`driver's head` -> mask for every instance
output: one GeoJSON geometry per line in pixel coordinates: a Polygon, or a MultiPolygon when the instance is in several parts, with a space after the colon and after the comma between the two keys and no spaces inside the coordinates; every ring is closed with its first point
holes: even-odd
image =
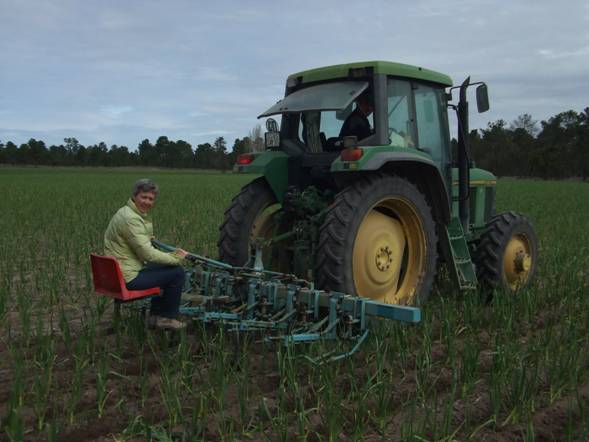
{"type": "Polygon", "coordinates": [[[366,90],[359,96],[358,96],[356,100],[357,106],[365,116],[369,116],[374,110],[374,107],[372,97],[370,90],[366,90]]]}

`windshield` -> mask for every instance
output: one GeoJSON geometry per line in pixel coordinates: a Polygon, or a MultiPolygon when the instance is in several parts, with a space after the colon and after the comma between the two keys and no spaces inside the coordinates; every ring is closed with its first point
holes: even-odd
{"type": "Polygon", "coordinates": [[[327,83],[309,87],[297,91],[287,96],[261,114],[258,118],[279,114],[292,113],[297,113],[307,111],[315,111],[330,110],[334,111],[343,110],[349,107],[354,100],[368,87],[368,82],[362,81],[344,81],[340,82],[327,83]]]}

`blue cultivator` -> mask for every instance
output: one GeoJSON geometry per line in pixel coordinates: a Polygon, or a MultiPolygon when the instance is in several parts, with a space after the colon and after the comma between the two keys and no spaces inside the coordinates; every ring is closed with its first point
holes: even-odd
{"type": "MultiPolygon", "coordinates": [[[[261,331],[267,334],[265,341],[279,340],[286,345],[323,340],[344,339],[352,344],[351,351],[321,359],[336,360],[352,355],[359,347],[369,334],[369,318],[381,318],[413,323],[420,322],[421,313],[419,308],[386,304],[337,292],[328,292],[314,289],[313,284],[293,275],[264,270],[261,265],[261,258],[259,250],[254,268],[236,267],[191,253],[187,257],[194,265],[186,270],[189,276],[186,291],[198,295],[202,302],[196,306],[182,306],[181,313],[206,323],[219,323],[229,330],[238,332],[261,331]]],[[[155,241],[154,246],[165,251],[173,251],[174,247],[155,241]]]]}

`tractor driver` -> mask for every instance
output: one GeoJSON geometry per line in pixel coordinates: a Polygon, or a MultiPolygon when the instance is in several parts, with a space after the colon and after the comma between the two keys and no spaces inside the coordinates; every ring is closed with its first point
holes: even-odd
{"type": "Polygon", "coordinates": [[[153,208],[158,192],[158,187],[151,179],[140,179],[134,184],[132,194],[126,204],[117,211],[111,220],[104,235],[104,243],[105,255],[115,257],[119,263],[128,290],[141,290],[159,286],[162,290],[161,296],[152,297],[148,324],[152,327],[163,329],[178,330],[185,328],[186,324],[176,319],[178,314],[185,277],[185,272],[181,265],[188,252],[178,248],[174,253],[165,253],[154,248],[151,242],[153,235],[153,226],[148,212],[153,208]]]}
{"type": "Polygon", "coordinates": [[[373,102],[369,90],[365,90],[361,95],[356,98],[356,108],[346,119],[340,130],[339,137],[342,138],[348,136],[356,136],[358,141],[364,139],[370,136],[372,132],[368,118],[374,110],[373,102]]]}

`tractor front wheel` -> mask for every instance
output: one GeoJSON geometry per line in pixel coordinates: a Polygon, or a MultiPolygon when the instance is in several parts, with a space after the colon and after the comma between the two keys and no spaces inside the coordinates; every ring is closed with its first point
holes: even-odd
{"type": "Polygon", "coordinates": [[[475,261],[477,272],[477,276],[486,294],[495,289],[513,293],[526,287],[533,279],[537,270],[538,248],[538,240],[532,224],[526,217],[518,213],[511,211],[499,214],[493,217],[487,224],[486,230],[481,236],[475,252],[475,261]]]}
{"type": "Polygon", "coordinates": [[[378,174],[363,178],[341,191],[336,197],[327,214],[320,231],[319,245],[316,263],[316,280],[318,288],[371,298],[382,302],[406,305],[414,305],[422,303],[428,295],[436,272],[437,240],[435,225],[426,199],[416,186],[401,177],[378,174]]]}

